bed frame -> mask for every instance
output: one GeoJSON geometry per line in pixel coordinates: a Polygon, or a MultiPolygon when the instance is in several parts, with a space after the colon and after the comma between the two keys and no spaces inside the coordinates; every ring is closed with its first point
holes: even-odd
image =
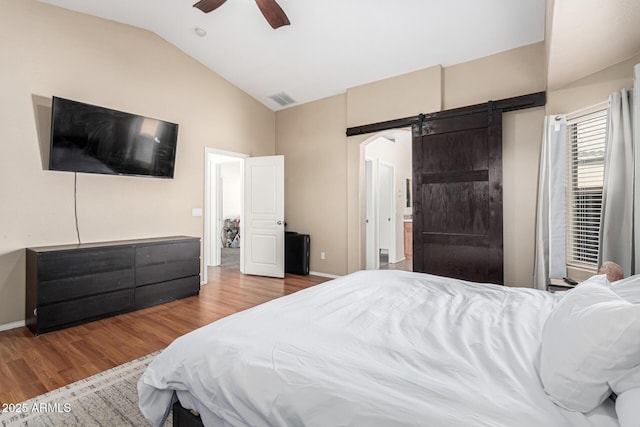
{"type": "Polygon", "coordinates": [[[196,413],[183,407],[178,400],[173,405],[172,409],[173,415],[173,427],[205,427],[199,415],[196,413]]]}

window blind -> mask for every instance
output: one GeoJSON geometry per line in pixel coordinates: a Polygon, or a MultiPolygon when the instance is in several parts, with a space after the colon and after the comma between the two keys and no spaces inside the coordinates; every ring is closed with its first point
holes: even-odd
{"type": "Polygon", "coordinates": [[[607,111],[603,110],[572,119],[567,121],[567,195],[567,264],[572,266],[597,270],[599,241],[600,221],[602,210],[602,201],[604,174],[604,164],[607,118],[607,111]]]}

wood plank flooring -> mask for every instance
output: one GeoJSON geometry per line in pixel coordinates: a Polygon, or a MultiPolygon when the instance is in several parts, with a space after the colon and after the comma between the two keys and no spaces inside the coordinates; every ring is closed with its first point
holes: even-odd
{"type": "Polygon", "coordinates": [[[189,298],[145,309],[34,337],[26,327],[0,332],[0,403],[17,403],[82,379],[164,348],[176,338],[215,320],[273,299],[330,280],[316,276],[287,275],[284,279],[278,279],[241,275],[238,270],[210,266],[208,272],[208,284],[202,287],[199,296],[189,298]]]}

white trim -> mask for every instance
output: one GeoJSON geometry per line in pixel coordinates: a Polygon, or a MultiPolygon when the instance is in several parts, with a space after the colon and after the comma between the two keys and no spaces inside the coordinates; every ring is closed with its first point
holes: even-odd
{"type": "MultiPolygon", "coordinates": [[[[358,210],[358,268],[363,269],[367,269],[366,256],[367,235],[366,234],[366,221],[367,217],[366,208],[367,199],[366,188],[366,175],[365,171],[366,165],[365,161],[371,159],[366,150],[369,144],[379,138],[385,138],[387,135],[395,133],[405,133],[411,136],[411,127],[379,131],[360,143],[360,151],[358,159],[358,202],[357,206],[358,210]]],[[[397,234],[394,226],[393,230],[394,236],[393,247],[394,257],[398,255],[395,241],[397,234]]],[[[392,198],[395,201],[396,188],[395,163],[394,166],[394,188],[392,198]]],[[[374,203],[374,211],[376,211],[374,228],[377,229],[379,220],[375,206],[377,202],[374,203]]],[[[377,174],[376,167],[376,162],[373,162],[374,168],[374,181],[377,174]]],[[[379,264],[379,255],[377,249],[375,257],[379,264]]],[[[376,240],[375,244],[379,249],[379,243],[376,235],[376,240]]],[[[392,261],[390,248],[389,257],[389,261],[392,261]]],[[[374,188],[374,193],[377,193],[378,189],[374,188]]],[[[379,265],[376,265],[374,269],[379,269],[379,265]]],[[[396,211],[396,206],[395,202],[393,210],[396,211]]],[[[377,235],[377,230],[373,232],[377,235]]]]}
{"type": "Polygon", "coordinates": [[[377,205],[377,181],[378,159],[365,156],[365,218],[364,216],[365,230],[364,240],[365,248],[365,269],[375,270],[379,269],[378,231],[378,221],[377,216],[378,212],[377,205]],[[367,165],[369,165],[370,170],[367,176],[367,165]]]}
{"type": "Polygon", "coordinates": [[[228,151],[216,149],[215,148],[205,147],[205,152],[208,153],[215,154],[228,157],[245,158],[247,158],[251,156],[248,154],[237,152],[228,151]]]}
{"type": "Polygon", "coordinates": [[[577,119],[595,112],[598,112],[602,110],[607,110],[609,106],[609,100],[607,100],[602,102],[565,114],[566,120],[569,121],[577,119]]]}
{"type": "Polygon", "coordinates": [[[336,275],[325,273],[311,271],[310,270],[309,275],[311,275],[328,278],[332,279],[336,279],[342,276],[336,275]]]}
{"type": "Polygon", "coordinates": [[[4,331],[18,328],[26,326],[26,324],[24,320],[23,321],[19,321],[5,324],[4,325],[0,325],[0,331],[4,331]]]}
{"type": "MultiPolygon", "coordinates": [[[[377,172],[379,177],[381,165],[382,166],[390,169],[390,181],[391,190],[389,195],[390,199],[387,201],[389,204],[391,219],[389,227],[390,236],[389,237],[388,259],[389,263],[397,263],[397,250],[396,234],[397,220],[396,215],[397,211],[396,206],[396,167],[394,163],[382,159],[378,159],[378,168],[377,172]]],[[[377,222],[376,226],[379,234],[380,227],[383,223],[387,223],[380,217],[380,205],[381,199],[378,198],[377,208],[378,212],[376,216],[377,222]]],[[[380,242],[379,235],[377,241],[376,255],[379,260],[380,242]]],[[[380,193],[380,181],[378,177],[378,185],[376,191],[378,196],[380,193]]],[[[381,268],[377,262],[377,269],[381,268]]]]}

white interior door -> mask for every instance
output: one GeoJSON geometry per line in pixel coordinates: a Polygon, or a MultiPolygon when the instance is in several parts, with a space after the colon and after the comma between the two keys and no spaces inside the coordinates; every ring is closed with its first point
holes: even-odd
{"type": "Polygon", "coordinates": [[[244,247],[243,266],[242,272],[246,274],[284,278],[284,156],[270,156],[268,157],[254,157],[245,159],[244,175],[243,242],[240,247],[244,247]]]}
{"type": "Polygon", "coordinates": [[[366,189],[366,215],[365,226],[366,236],[365,241],[366,269],[371,270],[379,269],[379,262],[377,245],[376,240],[376,230],[377,224],[375,204],[376,203],[374,178],[375,174],[374,169],[374,160],[366,160],[365,163],[366,189]]]}
{"type": "Polygon", "coordinates": [[[378,241],[379,249],[384,249],[388,251],[389,258],[389,262],[395,262],[395,207],[394,176],[395,172],[392,164],[380,161],[378,165],[378,208],[379,230],[378,241]]]}

